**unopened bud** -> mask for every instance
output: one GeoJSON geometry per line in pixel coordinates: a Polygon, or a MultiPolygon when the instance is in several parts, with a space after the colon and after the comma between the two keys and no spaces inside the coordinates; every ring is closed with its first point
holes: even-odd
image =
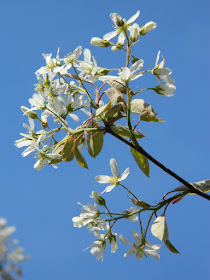
{"type": "Polygon", "coordinates": [[[33,119],[37,119],[38,118],[38,114],[36,112],[32,111],[30,111],[30,109],[24,106],[21,106],[21,109],[23,112],[25,114],[29,117],[33,119]]]}
{"type": "Polygon", "coordinates": [[[115,13],[111,13],[110,16],[114,23],[119,27],[120,27],[124,26],[125,21],[124,18],[123,20],[121,16],[115,13]]]}
{"type": "Polygon", "coordinates": [[[157,23],[155,23],[151,21],[152,22],[149,22],[142,27],[140,29],[139,34],[142,36],[149,32],[150,31],[151,31],[157,27],[157,23]]]}
{"type": "Polygon", "coordinates": [[[98,74],[101,75],[107,75],[109,72],[109,70],[105,68],[101,68],[103,69],[98,70],[98,74]]]}
{"type": "Polygon", "coordinates": [[[132,42],[136,42],[137,41],[139,36],[139,32],[140,28],[139,28],[138,24],[134,23],[130,28],[129,31],[130,29],[130,39],[132,42]]]}
{"type": "Polygon", "coordinates": [[[106,202],[105,204],[105,201],[100,195],[97,191],[92,191],[92,197],[96,202],[98,204],[102,206],[105,206],[106,202]]]}
{"type": "Polygon", "coordinates": [[[109,41],[105,40],[102,39],[97,37],[94,37],[92,38],[90,43],[94,46],[103,47],[109,47],[111,45],[109,41]]]}

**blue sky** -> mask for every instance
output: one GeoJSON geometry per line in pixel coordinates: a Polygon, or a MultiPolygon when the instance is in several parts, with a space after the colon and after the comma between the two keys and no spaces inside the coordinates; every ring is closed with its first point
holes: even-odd
{"type": "MultiPolygon", "coordinates": [[[[210,98],[209,88],[210,36],[209,1],[153,1],[106,1],[101,4],[99,1],[80,1],[78,5],[75,1],[38,1],[4,1],[1,6],[0,26],[1,30],[1,123],[2,127],[1,150],[1,183],[0,216],[8,219],[9,224],[17,226],[16,236],[28,253],[32,256],[31,260],[24,264],[24,279],[87,279],[98,276],[101,280],[119,278],[123,280],[129,278],[165,279],[170,277],[171,280],[186,277],[190,279],[207,279],[210,255],[208,241],[210,230],[208,222],[209,202],[196,196],[188,197],[178,204],[170,207],[167,212],[167,218],[171,242],[178,248],[182,255],[174,255],[165,248],[161,249],[159,262],[150,258],[137,261],[134,257],[122,258],[127,248],[123,244],[115,254],[111,254],[108,249],[104,257],[104,262],[96,262],[95,258],[88,251],[82,252],[93,240],[86,230],[74,228],[71,219],[80,213],[80,207],[76,202],[87,203],[92,190],[102,191],[103,187],[94,181],[95,176],[101,174],[110,174],[109,160],[112,156],[117,160],[121,172],[129,165],[131,174],[125,182],[143,200],[151,204],[158,201],[164,193],[180,184],[151,163],[151,178],[147,178],[141,173],[130,155],[127,147],[106,135],[103,151],[96,159],[88,159],[89,170],[83,170],[74,162],[63,164],[56,170],[48,166],[40,172],[33,169],[34,157],[21,158],[21,151],[14,146],[14,141],[19,138],[19,133],[23,132],[22,123],[26,121],[20,109],[21,105],[28,106],[28,100],[34,92],[34,84],[36,80],[34,72],[45,63],[41,54],[51,52],[55,55],[59,46],[63,55],[73,50],[79,45],[89,48],[102,66],[113,65],[113,58],[118,63],[122,62],[119,52],[114,54],[107,49],[95,48],[88,43],[93,36],[100,37],[113,29],[109,14],[114,11],[128,19],[139,9],[142,13],[137,21],[140,26],[151,20],[158,23],[158,28],[143,38],[135,50],[137,56],[144,59],[147,65],[154,65],[157,53],[160,49],[166,58],[168,67],[172,68],[177,89],[174,98],[164,98],[152,92],[146,93],[144,97],[166,122],[162,124],[147,123],[142,126],[142,131],[147,137],[142,140],[143,147],[155,157],[190,182],[198,181],[210,178],[209,161],[210,154],[209,145],[210,132],[209,127],[210,116],[209,112],[210,98]]],[[[131,206],[124,191],[116,189],[107,198],[108,203],[120,211],[131,206]]],[[[117,230],[131,240],[132,225],[127,221],[117,230]]],[[[158,243],[157,239],[149,235],[152,242],[158,243]]]]}

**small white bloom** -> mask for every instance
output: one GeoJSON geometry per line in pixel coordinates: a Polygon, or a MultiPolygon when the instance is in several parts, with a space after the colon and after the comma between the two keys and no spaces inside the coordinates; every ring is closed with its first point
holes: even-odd
{"type": "Polygon", "coordinates": [[[79,228],[87,225],[95,220],[100,216],[100,212],[98,211],[97,206],[96,204],[93,205],[89,203],[87,205],[83,205],[79,203],[78,204],[82,205],[82,214],[81,212],[80,216],[77,216],[72,219],[74,227],[79,227],[79,228]]]}
{"type": "Polygon", "coordinates": [[[138,210],[134,207],[130,207],[132,208],[128,209],[122,213],[126,216],[124,217],[128,216],[126,217],[132,222],[134,222],[138,221],[138,217],[135,215],[129,216],[128,215],[133,213],[137,211],[138,210]]]}
{"type": "Polygon", "coordinates": [[[159,94],[166,96],[170,96],[168,97],[174,96],[173,92],[177,89],[176,88],[173,84],[170,84],[166,83],[168,84],[161,83],[158,79],[159,85],[154,88],[151,88],[159,94]]]}
{"type": "Polygon", "coordinates": [[[118,82],[122,83],[135,80],[143,75],[140,73],[135,74],[135,72],[142,69],[144,62],[141,58],[140,60],[137,60],[130,68],[126,67],[123,68],[123,71],[118,74],[120,76],[103,76],[98,79],[104,82],[114,81],[118,81],[118,82]]]}
{"type": "Polygon", "coordinates": [[[152,71],[153,74],[159,79],[163,81],[167,84],[173,84],[176,82],[170,77],[169,76],[171,75],[172,71],[170,68],[164,68],[165,64],[166,61],[164,56],[162,56],[163,59],[159,64],[160,50],[157,55],[156,61],[155,63],[155,67],[152,71]]]}
{"type": "Polygon", "coordinates": [[[41,93],[36,93],[34,94],[33,94],[32,98],[29,99],[29,103],[30,103],[32,107],[29,111],[32,110],[44,110],[46,108],[45,99],[41,93]]]}
{"type": "Polygon", "coordinates": [[[145,244],[142,244],[142,239],[140,235],[137,231],[134,230],[132,233],[135,243],[133,244],[127,240],[124,236],[120,234],[119,238],[122,243],[130,245],[131,247],[124,255],[124,257],[128,257],[132,255],[134,252],[137,259],[141,259],[144,255],[147,255],[153,257],[157,260],[159,260],[159,255],[158,253],[161,246],[162,245],[156,244],[158,245],[154,245],[148,242],[145,242],[145,244]]]}
{"type": "Polygon", "coordinates": [[[139,32],[141,36],[142,36],[151,31],[157,27],[157,23],[155,23],[151,21],[145,24],[145,25],[140,28],[139,32]]]}
{"type": "Polygon", "coordinates": [[[99,175],[95,177],[95,180],[100,183],[110,184],[111,185],[107,186],[103,192],[110,192],[116,186],[120,183],[119,182],[125,179],[126,179],[130,172],[129,168],[128,168],[120,175],[118,172],[118,166],[116,160],[112,158],[110,161],[110,165],[112,173],[114,177],[105,175],[99,175]]]}

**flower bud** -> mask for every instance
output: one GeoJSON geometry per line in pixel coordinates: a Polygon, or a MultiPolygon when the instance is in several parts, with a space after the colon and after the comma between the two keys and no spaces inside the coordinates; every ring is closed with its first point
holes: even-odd
{"type": "Polygon", "coordinates": [[[139,32],[140,28],[139,28],[138,24],[134,23],[130,28],[129,31],[130,29],[130,39],[132,42],[136,42],[137,41],[139,36],[139,32]]]}
{"type": "Polygon", "coordinates": [[[120,27],[124,26],[125,20],[123,20],[121,16],[115,13],[111,13],[110,16],[113,22],[119,27],[120,27]]]}
{"type": "Polygon", "coordinates": [[[38,114],[37,113],[33,111],[29,111],[30,109],[24,106],[21,106],[21,109],[23,112],[25,114],[29,117],[33,119],[37,119],[38,118],[38,114]]]}
{"type": "Polygon", "coordinates": [[[98,74],[101,75],[108,75],[109,71],[109,70],[105,68],[101,68],[103,69],[98,70],[98,74]]]}
{"type": "Polygon", "coordinates": [[[142,27],[140,28],[139,33],[141,36],[142,36],[149,32],[150,31],[151,31],[157,27],[157,24],[151,21],[147,23],[142,27]]]}
{"type": "Polygon", "coordinates": [[[105,47],[109,47],[111,45],[109,41],[105,40],[102,39],[97,37],[94,37],[92,38],[90,43],[94,46],[105,47]]]}
{"type": "Polygon", "coordinates": [[[105,206],[105,201],[100,195],[97,191],[92,191],[92,197],[96,202],[98,204],[102,206],[105,206]]]}

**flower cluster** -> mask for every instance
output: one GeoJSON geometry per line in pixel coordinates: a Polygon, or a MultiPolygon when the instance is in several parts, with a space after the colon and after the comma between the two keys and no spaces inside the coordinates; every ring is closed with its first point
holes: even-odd
{"type": "MultiPolygon", "coordinates": [[[[75,217],[72,219],[74,227],[80,228],[86,226],[96,239],[90,246],[84,250],[91,248],[90,252],[93,256],[97,254],[96,260],[103,259],[104,252],[110,242],[111,248],[111,252],[115,253],[118,248],[117,240],[119,239],[122,243],[127,244],[132,246],[125,255],[124,253],[124,257],[131,256],[134,252],[137,259],[141,259],[144,255],[147,256],[151,256],[158,260],[159,260],[159,255],[158,253],[161,245],[154,245],[146,241],[146,235],[142,238],[140,234],[135,230],[132,232],[135,242],[136,243],[132,244],[121,234],[119,235],[112,230],[116,222],[120,219],[128,219],[132,222],[137,222],[138,218],[136,214],[141,212],[132,206],[121,213],[111,213],[107,206],[105,199],[97,192],[93,190],[91,198],[95,200],[94,205],[88,203],[87,205],[83,205],[79,203],[82,207],[82,211],[80,215],[75,217]],[[101,206],[104,210],[99,211],[97,206],[101,206]]],[[[123,175],[119,175],[118,170],[118,166],[116,160],[112,158],[110,162],[111,169],[114,177],[103,175],[96,176],[96,180],[100,183],[112,184],[106,188],[103,192],[110,192],[119,182],[127,177],[129,173],[129,169],[127,167],[124,177],[122,178],[123,175]]],[[[127,188],[120,184],[120,186],[128,190],[127,188]]]]}
{"type": "MultiPolygon", "coordinates": [[[[136,97],[139,92],[151,89],[161,95],[171,96],[175,90],[174,81],[170,76],[172,72],[170,68],[164,68],[165,58],[159,63],[160,51],[157,57],[154,69],[143,70],[144,60],[133,56],[131,52],[141,36],[156,28],[157,24],[151,21],[140,27],[135,21],[141,15],[139,11],[128,20],[115,13],[109,15],[114,24],[114,30],[104,35],[102,39],[94,37],[91,41],[92,46],[109,47],[113,50],[119,50],[126,51],[126,65],[120,68],[109,68],[98,65],[96,58],[92,55],[89,49],[79,46],[73,51],[62,57],[58,48],[56,58],[51,54],[42,54],[46,64],[40,67],[35,73],[38,81],[35,85],[35,92],[29,100],[30,107],[22,106],[23,114],[28,116],[29,124],[22,124],[27,131],[21,134],[22,138],[15,143],[18,148],[26,147],[21,156],[33,154],[36,159],[34,169],[41,170],[47,163],[56,168],[61,161],[71,161],[75,158],[81,167],[88,168],[87,162],[82,154],[82,148],[87,145],[89,156],[96,157],[102,149],[104,135],[106,131],[106,127],[110,126],[119,136],[131,138],[131,130],[129,124],[119,125],[117,121],[122,118],[131,114],[137,114],[140,120],[150,122],[161,122],[153,108],[142,99],[126,99],[123,95],[128,93],[136,97]],[[141,79],[145,73],[150,73],[158,79],[159,85],[153,88],[131,90],[129,83],[135,80],[141,79]],[[102,100],[105,92],[110,101],[106,103],[102,100]],[[118,36],[117,43],[112,42],[112,38],[118,36]],[[129,59],[133,57],[132,63],[129,67],[129,59]],[[109,74],[115,71],[115,75],[109,74]],[[39,124],[40,128],[35,129],[39,124]],[[109,89],[104,89],[108,85],[109,89]]],[[[128,174],[128,170],[120,176],[114,173],[110,185],[105,191],[109,191],[128,174]]],[[[133,116],[131,120],[136,121],[135,128],[132,132],[136,139],[144,137],[137,127],[140,121],[133,116]]],[[[99,182],[105,182],[109,178],[98,177],[99,182]]]]}
{"type": "Polygon", "coordinates": [[[6,226],[7,222],[6,219],[0,218],[0,275],[3,280],[12,279],[10,280],[15,280],[19,278],[22,274],[23,273],[21,268],[19,267],[19,263],[20,263],[27,260],[28,256],[24,255],[24,250],[23,248],[18,246],[18,242],[19,243],[17,239],[10,240],[11,235],[16,231],[15,227],[11,226],[6,226]]]}

